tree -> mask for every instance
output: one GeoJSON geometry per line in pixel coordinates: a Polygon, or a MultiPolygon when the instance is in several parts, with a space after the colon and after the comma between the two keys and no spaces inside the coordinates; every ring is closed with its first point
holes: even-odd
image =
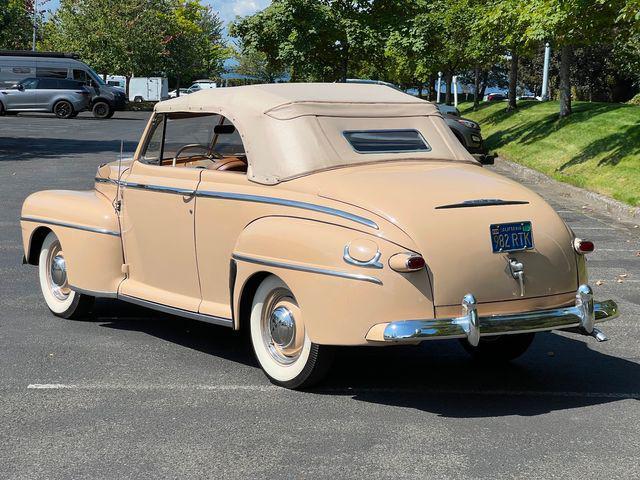
{"type": "Polygon", "coordinates": [[[571,81],[570,74],[574,60],[574,48],[581,46],[588,46],[596,43],[604,43],[611,39],[614,33],[614,25],[625,5],[624,0],[540,0],[539,9],[528,17],[536,20],[537,28],[533,28],[527,33],[530,38],[542,40],[550,38],[560,51],[560,65],[559,69],[560,85],[560,117],[565,117],[571,114],[571,81]]]}
{"type": "Polygon", "coordinates": [[[166,53],[164,57],[164,72],[176,79],[178,95],[181,79],[199,76],[207,77],[219,75],[223,69],[223,61],[231,55],[229,49],[225,47],[222,41],[222,23],[216,14],[208,7],[203,6],[199,0],[189,0],[182,2],[176,2],[172,9],[167,16],[166,33],[166,53]]]}
{"type": "Polygon", "coordinates": [[[239,74],[249,76],[266,83],[274,83],[277,78],[284,76],[285,72],[281,69],[273,69],[271,64],[268,62],[265,54],[250,48],[239,46],[235,54],[238,64],[233,70],[239,74]]]}
{"type": "Polygon", "coordinates": [[[116,9],[110,0],[61,0],[59,9],[45,25],[43,45],[46,49],[74,52],[95,69],[101,72],[120,73],[127,77],[160,74],[169,72],[175,75],[191,75],[195,71],[208,74],[220,71],[226,50],[221,40],[221,24],[212,12],[195,0],[120,0],[116,9]]]}
{"type": "Polygon", "coordinates": [[[0,0],[0,49],[16,50],[31,49],[34,9],[34,4],[32,0],[0,0]]]}

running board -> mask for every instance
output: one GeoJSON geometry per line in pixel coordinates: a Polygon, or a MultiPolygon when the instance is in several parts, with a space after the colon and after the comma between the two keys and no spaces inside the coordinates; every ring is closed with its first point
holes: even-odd
{"type": "Polygon", "coordinates": [[[203,314],[168,306],[154,302],[149,301],[121,294],[117,294],[117,299],[151,309],[162,312],[211,324],[233,328],[233,321],[230,319],[203,314]]]}

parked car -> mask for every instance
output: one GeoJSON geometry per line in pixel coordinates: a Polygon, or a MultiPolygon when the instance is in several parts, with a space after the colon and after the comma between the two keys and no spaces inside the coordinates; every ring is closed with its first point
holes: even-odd
{"type": "Polygon", "coordinates": [[[210,89],[217,88],[217,85],[215,81],[206,79],[202,79],[200,80],[196,80],[188,89],[190,93],[205,89],[210,89]]]}
{"type": "Polygon", "coordinates": [[[11,88],[0,90],[0,114],[24,112],[52,112],[59,118],[73,118],[80,112],[88,108],[90,104],[92,93],[83,83],[73,80],[50,78],[26,78],[11,88]]]}
{"type": "Polygon", "coordinates": [[[472,120],[460,117],[460,113],[457,108],[443,104],[435,104],[438,110],[442,114],[445,121],[456,137],[469,153],[471,153],[481,164],[493,164],[495,156],[490,154],[486,148],[481,133],[481,128],[479,124],[472,120]],[[457,114],[450,114],[451,108],[454,108],[457,114]]]}
{"type": "Polygon", "coordinates": [[[168,86],[168,80],[164,77],[132,77],[129,82],[129,100],[137,103],[145,101],[150,101],[154,102],[169,99],[168,86]]]}
{"type": "MultiPolygon", "coordinates": [[[[179,89],[180,93],[180,96],[185,95],[192,93],[191,89],[185,88],[181,88],[179,89]]],[[[168,97],[171,98],[176,98],[178,95],[178,89],[175,89],[168,92],[168,97]]]]}
{"type": "Polygon", "coordinates": [[[116,87],[107,85],[100,76],[87,65],[79,60],[75,54],[48,52],[16,51],[0,51],[0,88],[9,88],[26,78],[54,78],[74,80],[79,81],[91,88],[92,95],[89,106],[95,117],[103,119],[112,117],[115,111],[124,110],[126,105],[126,97],[123,91],[116,87]]]}
{"type": "Polygon", "coordinates": [[[507,95],[500,93],[490,93],[485,96],[485,100],[489,102],[496,101],[503,101],[507,99],[507,95]]]}
{"type": "Polygon", "coordinates": [[[74,319],[87,314],[95,297],[112,297],[161,311],[238,330],[247,329],[257,360],[272,383],[298,389],[319,381],[329,368],[333,346],[414,344],[426,340],[460,338],[474,357],[509,361],[526,351],[537,331],[568,330],[605,340],[595,325],[619,314],[614,301],[595,302],[589,286],[584,255],[593,249],[593,242],[578,238],[541,197],[515,182],[483,168],[456,140],[434,105],[380,85],[336,84],[270,84],[207,90],[156,104],[134,159],[104,164],[97,169],[93,191],[40,191],[25,199],[21,217],[25,262],[37,265],[45,303],[55,315],[74,319]]]}
{"type": "Polygon", "coordinates": [[[453,106],[454,105],[449,105],[442,103],[436,103],[436,105],[438,109],[441,113],[450,115],[458,117],[460,117],[460,112],[457,107],[453,106]]]}

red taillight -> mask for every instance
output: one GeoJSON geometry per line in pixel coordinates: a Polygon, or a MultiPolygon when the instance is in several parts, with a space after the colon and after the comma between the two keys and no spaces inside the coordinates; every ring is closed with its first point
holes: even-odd
{"type": "Polygon", "coordinates": [[[577,238],[574,241],[574,248],[578,254],[583,254],[590,253],[594,251],[595,247],[594,242],[577,238]]]}
{"type": "Polygon", "coordinates": [[[412,270],[410,271],[419,270],[425,267],[426,265],[424,258],[420,256],[416,255],[408,258],[406,263],[407,269],[412,270]]]}

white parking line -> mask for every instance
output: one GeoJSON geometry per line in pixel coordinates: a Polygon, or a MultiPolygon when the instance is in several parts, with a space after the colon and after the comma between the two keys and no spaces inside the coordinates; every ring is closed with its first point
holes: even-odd
{"type": "MultiPolygon", "coordinates": [[[[343,395],[374,394],[388,394],[453,395],[508,396],[555,397],[576,397],[599,398],[632,399],[640,399],[640,392],[587,392],[565,391],[514,390],[441,389],[390,387],[357,387],[353,388],[346,387],[342,388],[320,388],[314,391],[317,393],[343,395]]],[[[83,385],[61,384],[29,384],[27,389],[50,390],[118,390],[138,391],[145,390],[177,390],[232,391],[267,392],[271,393],[296,394],[305,392],[296,392],[273,385],[188,385],[166,384],[137,384],[133,385],[115,384],[91,384],[83,385]]]]}

